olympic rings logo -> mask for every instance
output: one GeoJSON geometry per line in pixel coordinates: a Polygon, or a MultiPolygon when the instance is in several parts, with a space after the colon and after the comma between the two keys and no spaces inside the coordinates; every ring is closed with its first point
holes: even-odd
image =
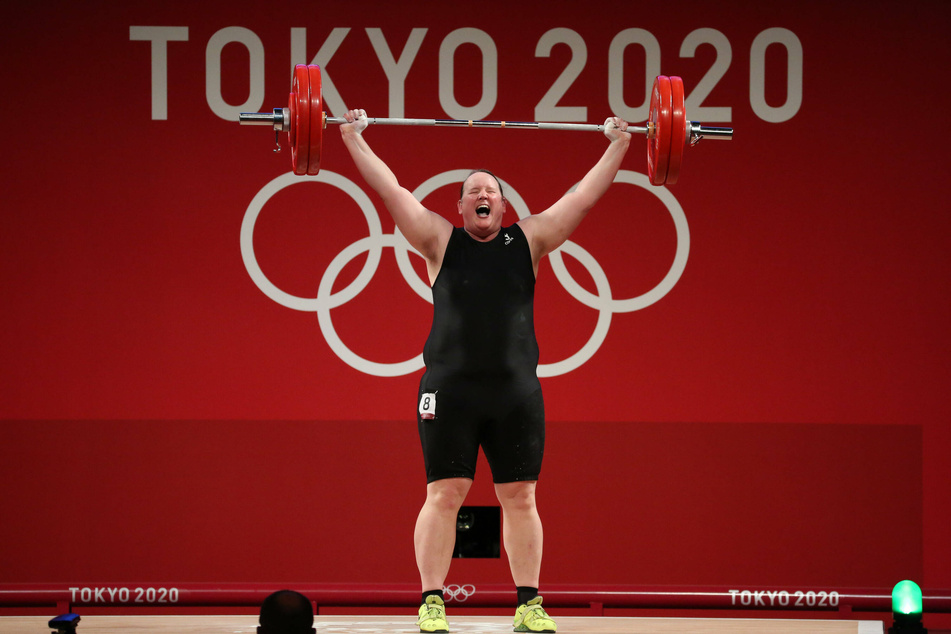
{"type": "Polygon", "coordinates": [[[465,602],[470,597],[474,595],[476,591],[476,587],[472,584],[458,585],[452,584],[454,585],[444,586],[443,591],[445,597],[449,600],[461,602],[465,602]]]}
{"type": "MultiPolygon", "coordinates": [[[[319,327],[331,350],[343,361],[358,371],[381,377],[393,377],[409,374],[424,367],[422,353],[408,360],[394,363],[381,363],[362,358],[351,351],[336,333],[331,317],[331,311],[356,297],[369,283],[379,265],[383,247],[394,248],[398,268],[411,289],[427,302],[432,303],[432,293],[428,283],[419,277],[409,260],[409,253],[419,256],[396,227],[393,234],[383,234],[379,216],[369,196],[354,182],[334,172],[322,170],[314,176],[281,175],[265,185],[253,198],[244,215],[240,235],[240,246],[244,265],[255,284],[268,298],[290,309],[317,313],[319,327]],[[253,244],[254,227],[260,213],[267,201],[282,189],[301,182],[319,182],[339,188],[353,199],[364,214],[369,234],[346,247],[331,261],[320,280],[316,297],[310,298],[292,295],[278,288],[265,276],[256,259],[253,244]],[[332,293],[334,282],[346,264],[365,251],[368,257],[358,276],[345,288],[332,293]]],[[[600,312],[594,330],[586,343],[574,354],[563,360],[538,366],[537,373],[541,378],[561,375],[577,369],[592,357],[605,340],[613,314],[636,311],[656,303],[674,287],[685,269],[689,250],[689,229],[682,207],[667,188],[651,186],[647,175],[621,169],[613,182],[638,186],[656,196],[670,212],[676,229],[677,245],[672,265],[663,279],[652,289],[638,296],[622,299],[614,299],[607,277],[595,258],[579,245],[569,240],[548,256],[556,277],[570,295],[583,304],[600,312]],[[564,264],[563,253],[570,255],[583,265],[595,283],[596,294],[587,291],[573,279],[564,264]]],[[[442,186],[463,182],[470,170],[458,169],[440,173],[420,184],[412,194],[420,201],[442,186]]],[[[532,213],[512,184],[499,179],[521,219],[532,213]]]]}

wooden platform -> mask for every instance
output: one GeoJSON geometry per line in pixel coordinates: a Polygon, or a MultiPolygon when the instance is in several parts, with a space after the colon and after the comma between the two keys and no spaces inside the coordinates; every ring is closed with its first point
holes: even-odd
{"type": "MultiPolygon", "coordinates": [[[[883,622],[878,621],[759,619],[698,619],[619,617],[557,617],[558,634],[884,634],[883,622]]],[[[82,617],[76,634],[122,633],[187,634],[256,634],[257,616],[92,616],[82,617]]],[[[419,634],[412,616],[317,616],[314,623],[318,634],[419,634]]],[[[513,631],[510,617],[457,616],[450,619],[452,634],[508,634],[513,631]]],[[[0,617],[0,634],[41,634],[51,632],[47,625],[50,617],[0,617]]]]}

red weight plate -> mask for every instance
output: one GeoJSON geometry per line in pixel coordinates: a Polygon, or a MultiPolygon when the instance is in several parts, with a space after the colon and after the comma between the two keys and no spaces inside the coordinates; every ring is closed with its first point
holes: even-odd
{"type": "Polygon", "coordinates": [[[310,124],[309,158],[307,174],[315,175],[319,172],[321,155],[323,124],[323,115],[321,85],[321,73],[319,65],[308,65],[309,76],[310,102],[309,110],[310,116],[310,124]]]}
{"type": "Polygon", "coordinates": [[[675,184],[678,179],[685,147],[687,135],[687,124],[684,101],[685,99],[683,83],[680,77],[670,76],[672,104],[671,113],[671,132],[669,162],[665,184],[675,184]]]}
{"type": "Polygon", "coordinates": [[[293,140],[291,146],[292,167],[295,174],[300,175],[307,174],[309,159],[310,137],[310,82],[309,73],[306,65],[297,65],[292,79],[291,106],[291,136],[293,140]]]}
{"type": "Polygon", "coordinates": [[[652,135],[648,143],[648,171],[651,182],[655,185],[662,185],[666,180],[669,161],[671,129],[671,90],[669,77],[664,76],[658,76],[653,85],[650,106],[649,122],[653,130],[652,135]]]}

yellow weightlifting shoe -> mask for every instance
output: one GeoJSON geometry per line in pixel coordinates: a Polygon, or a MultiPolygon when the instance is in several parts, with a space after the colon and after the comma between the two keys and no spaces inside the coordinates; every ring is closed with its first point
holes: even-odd
{"type": "Polygon", "coordinates": [[[444,602],[442,598],[436,595],[431,595],[426,598],[426,603],[422,604],[419,609],[419,617],[416,622],[420,629],[420,633],[443,632],[449,632],[449,628],[446,616],[444,602]]]}
{"type": "Polygon", "coordinates": [[[523,604],[518,607],[514,619],[514,632],[541,632],[552,633],[556,632],[557,627],[555,623],[542,607],[542,596],[537,596],[529,601],[527,604],[523,604]]]}

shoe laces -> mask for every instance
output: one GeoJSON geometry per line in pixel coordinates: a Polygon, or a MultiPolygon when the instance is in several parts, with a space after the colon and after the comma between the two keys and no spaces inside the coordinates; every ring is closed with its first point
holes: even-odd
{"type": "Polygon", "coordinates": [[[425,618],[433,619],[434,618],[442,618],[444,611],[444,606],[433,603],[426,604],[427,609],[425,618]]]}
{"type": "Polygon", "coordinates": [[[550,619],[546,612],[540,603],[532,605],[526,604],[527,608],[523,615],[523,620],[527,621],[538,618],[550,619]]]}

